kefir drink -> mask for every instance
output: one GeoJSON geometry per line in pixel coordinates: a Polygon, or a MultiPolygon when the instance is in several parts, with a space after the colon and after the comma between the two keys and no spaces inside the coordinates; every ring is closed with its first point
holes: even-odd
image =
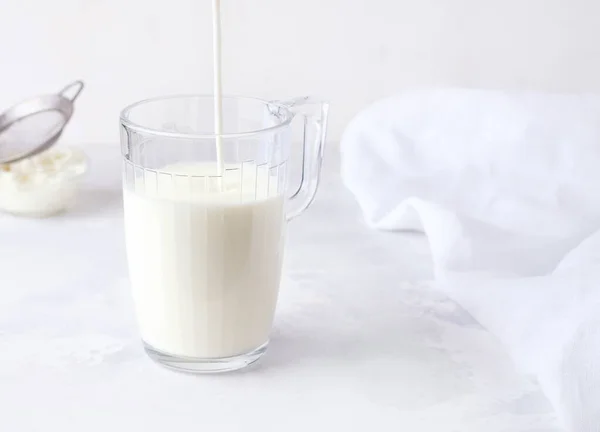
{"type": "Polygon", "coordinates": [[[273,321],[280,284],[286,223],[310,206],[318,187],[327,125],[328,105],[305,96],[286,101],[267,101],[249,97],[222,96],[221,0],[211,0],[213,15],[213,94],[163,96],[136,102],[121,112],[121,148],[123,164],[124,218],[129,272],[137,320],[146,351],[153,360],[167,367],[194,373],[229,371],[244,367],[259,359],[265,353],[273,321]],[[301,169],[298,183],[291,185],[288,181],[292,167],[301,169]],[[294,162],[291,153],[303,155],[294,162]],[[294,138],[294,129],[301,133],[294,138]],[[292,121],[301,128],[292,127],[292,121]]]}
{"type": "Polygon", "coordinates": [[[283,195],[277,193],[276,181],[271,181],[268,171],[255,166],[244,165],[243,170],[231,170],[235,175],[219,178],[215,175],[219,168],[213,163],[192,163],[167,166],[157,176],[150,172],[136,180],[134,186],[124,190],[125,226],[129,268],[135,306],[142,338],[146,344],[163,353],[175,356],[197,358],[224,358],[251,352],[268,341],[276,304],[282,263],[284,223],[283,195]]]}

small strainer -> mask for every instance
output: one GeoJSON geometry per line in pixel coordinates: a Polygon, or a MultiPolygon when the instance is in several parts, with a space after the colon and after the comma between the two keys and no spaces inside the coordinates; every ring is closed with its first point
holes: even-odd
{"type": "Polygon", "coordinates": [[[0,164],[7,164],[27,158],[43,151],[55,144],[72,115],[74,108],[73,103],[84,87],[84,83],[80,81],[75,81],[56,94],[40,96],[36,98],[22,102],[10,108],[0,115],[0,164]]]}

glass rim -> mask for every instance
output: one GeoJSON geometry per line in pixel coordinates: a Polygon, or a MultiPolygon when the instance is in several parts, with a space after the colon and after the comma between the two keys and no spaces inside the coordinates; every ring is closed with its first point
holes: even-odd
{"type": "Polygon", "coordinates": [[[139,107],[150,103],[170,100],[175,99],[194,98],[205,99],[214,99],[214,95],[210,94],[173,94],[153,97],[141,100],[133,103],[125,107],[120,114],[120,119],[121,125],[129,129],[148,134],[163,136],[169,138],[192,139],[214,139],[218,137],[225,139],[232,138],[241,138],[275,131],[288,126],[295,117],[288,107],[283,103],[276,101],[268,101],[254,97],[234,95],[222,95],[223,99],[245,100],[250,101],[259,102],[266,106],[273,106],[282,109],[286,112],[285,118],[278,124],[261,129],[239,132],[218,134],[214,133],[197,133],[175,132],[145,126],[141,124],[131,121],[129,117],[132,111],[139,107]]]}

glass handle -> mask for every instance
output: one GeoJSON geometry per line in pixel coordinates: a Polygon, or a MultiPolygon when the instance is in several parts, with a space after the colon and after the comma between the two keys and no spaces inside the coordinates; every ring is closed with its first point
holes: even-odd
{"type": "Polygon", "coordinates": [[[303,121],[302,134],[302,167],[299,187],[288,199],[287,220],[293,219],[305,210],[313,202],[320,180],[321,170],[325,144],[329,103],[317,101],[309,97],[304,97],[282,102],[287,107],[296,115],[295,121],[303,121]]]}

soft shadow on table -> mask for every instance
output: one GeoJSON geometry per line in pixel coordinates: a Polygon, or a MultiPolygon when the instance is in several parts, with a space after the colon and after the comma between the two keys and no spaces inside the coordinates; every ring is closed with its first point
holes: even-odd
{"type": "Polygon", "coordinates": [[[79,192],[75,206],[67,213],[71,217],[87,217],[105,213],[108,212],[121,211],[122,207],[122,195],[120,190],[106,189],[86,189],[79,192]]]}
{"type": "MultiPolygon", "coordinates": [[[[514,371],[508,357],[493,338],[485,338],[479,324],[455,303],[439,295],[419,289],[404,289],[396,285],[397,290],[388,290],[389,301],[370,302],[363,297],[352,299],[341,305],[341,313],[337,313],[325,304],[315,304],[312,312],[287,310],[276,323],[268,351],[260,361],[243,370],[218,377],[224,379],[242,375],[248,378],[284,380],[291,376],[290,386],[298,385],[298,377],[315,380],[333,387],[346,385],[362,394],[372,402],[385,406],[398,406],[406,410],[422,410],[454,399],[478,397],[490,410],[517,415],[527,415],[535,408],[535,414],[547,414],[552,412],[548,403],[537,389],[524,386],[518,394],[513,391],[519,385],[523,385],[514,371]]],[[[485,414],[473,408],[472,415],[477,416],[485,414]]]]}
{"type": "Polygon", "coordinates": [[[425,295],[426,300],[420,300],[420,289],[400,291],[387,302],[370,303],[358,301],[346,306],[339,317],[331,316],[326,304],[316,306],[310,317],[300,316],[295,320],[294,313],[281,315],[276,322],[267,353],[259,362],[240,373],[276,373],[292,369],[312,368],[317,365],[342,366],[350,373],[355,369],[381,362],[398,361],[413,365],[423,365],[431,363],[460,368],[463,360],[454,356],[452,344],[446,337],[449,331],[458,334],[464,331],[469,332],[480,328],[479,324],[455,303],[439,295],[432,300],[431,295],[425,295]],[[344,315],[352,317],[344,324],[344,315]]]}
{"type": "Polygon", "coordinates": [[[337,332],[323,331],[313,335],[304,335],[280,333],[275,335],[271,338],[268,352],[258,365],[256,369],[261,369],[266,373],[280,369],[295,368],[317,363],[324,364],[334,364],[339,362],[351,367],[386,357],[390,358],[401,357],[405,358],[415,357],[420,354],[415,351],[413,344],[402,343],[403,331],[399,329],[386,332],[386,337],[382,337],[380,330],[373,329],[372,333],[366,332],[358,336],[350,334],[341,334],[337,332]]]}

